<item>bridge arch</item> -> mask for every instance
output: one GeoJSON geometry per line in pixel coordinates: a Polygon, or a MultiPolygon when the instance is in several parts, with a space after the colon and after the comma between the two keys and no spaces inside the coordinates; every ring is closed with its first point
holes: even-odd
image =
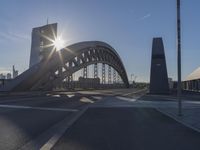
{"type": "Polygon", "coordinates": [[[112,67],[117,71],[125,85],[128,89],[129,85],[127,74],[124,66],[120,57],[115,50],[111,46],[104,42],[96,41],[88,41],[86,42],[82,42],[71,45],[66,47],[59,51],[55,52],[46,60],[32,67],[26,71],[16,78],[16,86],[11,85],[9,89],[9,85],[6,89],[17,90],[35,90],[42,89],[46,90],[50,89],[54,86],[61,83],[66,77],[85,67],[90,65],[99,63],[106,64],[112,67]]]}
{"type": "Polygon", "coordinates": [[[103,42],[97,41],[90,41],[86,42],[82,42],[71,45],[59,51],[58,52],[56,56],[52,57],[52,61],[54,62],[57,60],[59,60],[55,66],[51,69],[51,75],[48,76],[50,77],[45,77],[41,78],[40,82],[31,88],[34,90],[42,86],[42,87],[47,89],[59,84],[68,76],[72,75],[72,74],[81,69],[92,64],[100,63],[109,65],[115,69],[121,77],[126,87],[130,86],[129,85],[127,75],[123,64],[119,56],[115,50],[109,45],[103,42]]]}

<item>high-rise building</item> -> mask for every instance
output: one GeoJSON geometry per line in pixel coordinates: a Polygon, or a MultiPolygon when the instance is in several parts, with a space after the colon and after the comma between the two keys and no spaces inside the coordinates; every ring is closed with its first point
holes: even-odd
{"type": "Polygon", "coordinates": [[[169,87],[167,71],[165,55],[163,42],[162,39],[163,38],[155,38],[153,39],[152,52],[151,65],[150,82],[150,93],[155,94],[162,94],[169,93],[169,87]]]}
{"type": "Polygon", "coordinates": [[[11,79],[12,78],[11,73],[7,73],[7,79],[11,79]]]}
{"type": "Polygon", "coordinates": [[[30,59],[29,68],[47,58],[53,53],[54,47],[53,42],[57,36],[57,23],[53,23],[55,24],[48,24],[44,26],[38,27],[32,29],[32,35],[31,52],[30,59]]]}
{"type": "Polygon", "coordinates": [[[18,75],[18,70],[15,70],[15,66],[13,64],[13,79],[17,77],[18,75]]]}

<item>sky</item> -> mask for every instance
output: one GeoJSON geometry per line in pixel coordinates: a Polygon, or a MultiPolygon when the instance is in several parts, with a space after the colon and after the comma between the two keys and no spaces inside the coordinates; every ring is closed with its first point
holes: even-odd
{"type": "MultiPolygon", "coordinates": [[[[152,39],[155,37],[162,37],[164,44],[167,64],[168,76],[176,80],[177,72],[176,27],[176,0],[0,0],[0,73],[10,72],[13,64],[21,73],[28,68],[29,63],[31,42],[31,34],[32,28],[45,25],[47,22],[47,17],[49,23],[58,22],[58,34],[62,33],[64,39],[67,41],[66,46],[81,41],[91,41],[96,40],[105,42],[112,46],[119,54],[127,71],[128,77],[132,74],[137,75],[137,81],[149,81],[150,75],[151,50],[152,46],[152,39]]],[[[182,32],[182,78],[183,80],[193,71],[200,66],[200,62],[199,58],[200,54],[200,22],[199,18],[200,2],[199,0],[181,0],[182,32]]]]}

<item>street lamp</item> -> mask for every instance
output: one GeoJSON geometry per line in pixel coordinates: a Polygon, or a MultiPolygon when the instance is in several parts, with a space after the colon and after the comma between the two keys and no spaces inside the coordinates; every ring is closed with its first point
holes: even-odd
{"type": "Polygon", "coordinates": [[[181,116],[182,116],[182,105],[181,94],[182,90],[181,92],[182,89],[181,86],[182,88],[181,83],[181,17],[180,4],[180,0],[177,0],[177,67],[178,79],[177,90],[178,106],[178,115],[181,116]]]}

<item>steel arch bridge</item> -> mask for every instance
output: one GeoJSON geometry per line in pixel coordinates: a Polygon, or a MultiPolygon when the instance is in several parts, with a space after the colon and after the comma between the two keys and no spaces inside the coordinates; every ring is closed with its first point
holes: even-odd
{"type": "MultiPolygon", "coordinates": [[[[103,65],[107,64],[108,66],[113,68],[118,73],[122,80],[125,85],[128,89],[129,85],[127,74],[124,66],[120,57],[115,50],[111,46],[104,42],[96,41],[89,41],[85,42],[82,42],[71,45],[59,51],[55,51],[45,60],[37,64],[30,68],[0,90],[7,91],[14,91],[37,90],[50,90],[57,85],[61,84],[66,79],[70,81],[73,73],[92,64],[97,65],[97,63],[102,63],[103,65]]],[[[105,82],[105,73],[102,77],[102,82],[105,82]]],[[[104,69],[105,72],[105,66],[104,69]]]]}

